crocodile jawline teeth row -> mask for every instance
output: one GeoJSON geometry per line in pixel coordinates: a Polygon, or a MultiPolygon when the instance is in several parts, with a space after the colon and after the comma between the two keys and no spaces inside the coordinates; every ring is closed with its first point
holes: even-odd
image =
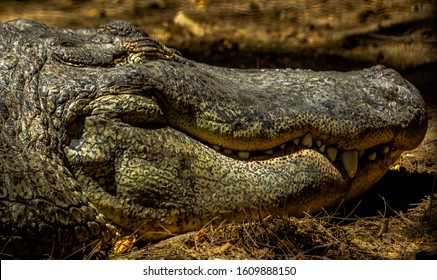
{"type": "Polygon", "coordinates": [[[237,151],[227,148],[223,148],[217,145],[210,145],[214,150],[227,156],[231,156],[243,160],[247,160],[254,156],[265,156],[270,157],[274,155],[276,151],[282,151],[289,147],[294,147],[311,148],[318,151],[325,156],[332,162],[339,160],[341,163],[348,177],[353,178],[356,174],[358,169],[359,161],[363,160],[374,161],[379,157],[397,158],[402,151],[398,150],[389,144],[380,145],[364,150],[359,150],[355,149],[351,150],[341,150],[334,146],[327,146],[322,140],[314,139],[310,133],[307,133],[303,138],[297,138],[273,148],[263,151],[237,151]]]}

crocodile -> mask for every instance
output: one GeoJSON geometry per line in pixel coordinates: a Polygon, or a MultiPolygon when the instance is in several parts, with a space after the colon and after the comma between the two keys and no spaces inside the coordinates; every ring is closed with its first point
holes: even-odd
{"type": "Polygon", "coordinates": [[[111,244],[119,232],[134,232],[147,242],[158,241],[173,235],[199,229],[207,223],[261,218],[271,214],[299,216],[333,206],[361,194],[377,182],[403,151],[415,148],[423,139],[427,126],[425,104],[418,90],[394,70],[380,66],[346,72],[293,69],[238,69],[217,67],[189,60],[178,52],[149,37],[142,29],[123,21],[114,21],[95,29],[63,29],[21,19],[0,24],[0,249],[2,258],[56,258],[81,257],[99,244],[111,244]]]}

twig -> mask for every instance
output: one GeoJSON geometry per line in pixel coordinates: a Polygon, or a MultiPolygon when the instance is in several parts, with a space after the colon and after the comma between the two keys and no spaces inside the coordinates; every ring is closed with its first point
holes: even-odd
{"type": "Polygon", "coordinates": [[[305,255],[313,251],[320,249],[326,249],[332,246],[341,243],[339,241],[328,243],[325,244],[317,245],[298,254],[291,259],[297,259],[304,255],[305,255]]]}

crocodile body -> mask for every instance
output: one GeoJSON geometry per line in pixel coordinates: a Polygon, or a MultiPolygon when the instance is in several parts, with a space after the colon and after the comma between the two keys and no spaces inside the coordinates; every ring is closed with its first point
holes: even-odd
{"type": "Polygon", "coordinates": [[[365,191],[382,177],[401,152],[416,147],[424,137],[427,125],[425,106],[418,90],[393,70],[379,66],[347,73],[284,69],[243,70],[214,67],[189,60],[147,36],[145,32],[125,22],[113,21],[95,30],[59,29],[24,20],[16,20],[0,25],[0,183],[1,243],[2,257],[47,257],[60,258],[81,255],[97,242],[110,242],[118,230],[138,233],[146,241],[160,240],[175,234],[198,229],[210,221],[240,220],[272,214],[300,215],[338,204],[365,191]]]}

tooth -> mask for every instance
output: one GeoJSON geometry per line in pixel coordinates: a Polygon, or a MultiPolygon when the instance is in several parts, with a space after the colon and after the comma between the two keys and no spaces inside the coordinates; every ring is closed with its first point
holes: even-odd
{"type": "Polygon", "coordinates": [[[268,155],[272,155],[273,153],[273,149],[269,149],[270,150],[266,150],[264,153],[268,155]]]}
{"type": "Polygon", "coordinates": [[[227,155],[231,155],[232,154],[232,150],[228,149],[225,148],[223,151],[224,154],[227,155]]]}
{"type": "Polygon", "coordinates": [[[326,147],[326,153],[328,157],[328,159],[332,162],[336,159],[337,155],[338,152],[336,148],[332,147],[328,147],[327,149],[326,147]]]}
{"type": "Polygon", "coordinates": [[[306,134],[302,140],[301,144],[304,146],[311,147],[312,145],[312,138],[311,134],[307,133],[309,134],[306,134]]]}
{"type": "Polygon", "coordinates": [[[213,146],[212,144],[212,148],[216,151],[219,151],[220,149],[220,147],[219,146],[214,144],[213,146]]]}
{"type": "Polygon", "coordinates": [[[389,155],[391,159],[392,158],[395,158],[399,156],[402,152],[402,151],[396,149],[392,151],[391,151],[389,155]]]}
{"type": "Polygon", "coordinates": [[[323,153],[324,152],[326,147],[325,144],[322,144],[319,148],[319,150],[323,153]]]}
{"type": "Polygon", "coordinates": [[[299,138],[297,138],[292,141],[295,145],[299,145],[299,140],[300,142],[299,138]]]}
{"type": "Polygon", "coordinates": [[[385,154],[387,154],[388,153],[390,148],[388,147],[390,146],[385,146],[382,148],[382,152],[385,154]]]}
{"type": "Polygon", "coordinates": [[[316,143],[319,148],[322,144],[322,141],[320,140],[316,140],[316,143]]]}
{"type": "Polygon", "coordinates": [[[281,149],[285,149],[285,143],[283,144],[281,144],[280,147],[281,149]]]}
{"type": "Polygon", "coordinates": [[[353,178],[355,175],[357,170],[358,164],[358,151],[356,150],[349,150],[351,151],[346,151],[341,154],[341,160],[343,164],[345,171],[346,169],[347,175],[351,178],[353,178]]]}
{"type": "Polygon", "coordinates": [[[361,150],[359,150],[359,157],[362,157],[364,155],[365,151],[365,149],[361,150]]]}
{"type": "Polygon", "coordinates": [[[372,161],[375,160],[375,159],[377,155],[377,153],[376,152],[372,152],[368,155],[368,159],[372,161]]]}
{"type": "Polygon", "coordinates": [[[250,157],[250,153],[247,151],[240,151],[236,154],[241,158],[244,159],[248,159],[250,157]]]}

